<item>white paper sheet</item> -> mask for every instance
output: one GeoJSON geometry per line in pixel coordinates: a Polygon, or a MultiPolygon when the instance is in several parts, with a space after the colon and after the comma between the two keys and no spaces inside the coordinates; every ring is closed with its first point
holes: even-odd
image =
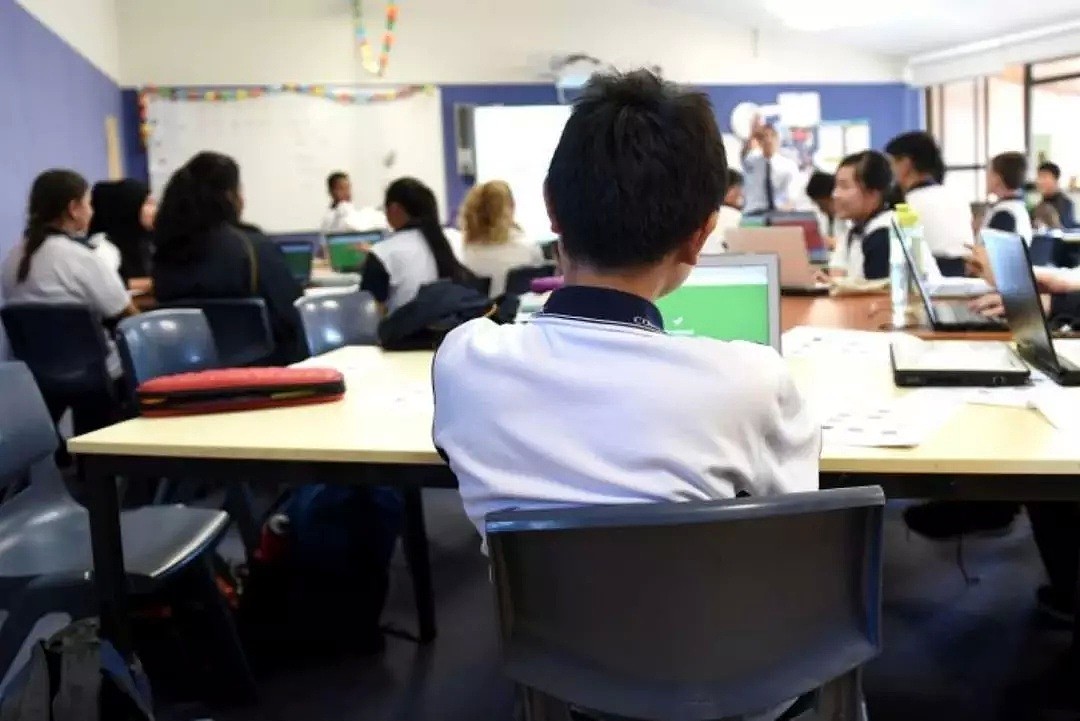
{"type": "Polygon", "coordinates": [[[858,406],[850,406],[830,413],[822,423],[825,444],[867,447],[897,448],[915,447],[934,434],[952,415],[963,402],[954,394],[940,393],[935,389],[922,389],[907,394],[901,397],[858,406]]]}

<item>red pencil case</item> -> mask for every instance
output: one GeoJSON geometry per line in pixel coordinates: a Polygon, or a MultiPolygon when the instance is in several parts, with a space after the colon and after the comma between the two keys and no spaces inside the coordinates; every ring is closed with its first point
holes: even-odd
{"type": "Polygon", "coordinates": [[[336,401],[343,397],[345,390],[344,378],[340,372],[325,368],[297,368],[255,367],[211,370],[165,376],[146,381],[137,388],[140,413],[145,416],[171,416],[294,406],[336,401]]]}

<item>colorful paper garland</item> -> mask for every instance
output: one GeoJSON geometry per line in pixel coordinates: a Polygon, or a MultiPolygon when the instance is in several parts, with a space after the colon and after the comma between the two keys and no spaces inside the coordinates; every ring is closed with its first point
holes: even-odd
{"type": "Polygon", "coordinates": [[[364,0],[352,0],[355,39],[360,55],[361,66],[369,73],[380,77],[385,76],[395,39],[394,32],[398,20],[399,12],[396,0],[387,0],[385,15],[385,30],[383,35],[381,52],[376,63],[373,54],[373,49],[367,33],[363,10],[364,0]]]}

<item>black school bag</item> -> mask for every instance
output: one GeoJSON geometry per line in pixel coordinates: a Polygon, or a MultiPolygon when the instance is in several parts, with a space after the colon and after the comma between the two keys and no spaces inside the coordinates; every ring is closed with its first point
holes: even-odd
{"type": "Polygon", "coordinates": [[[516,302],[511,308],[509,304],[497,304],[475,288],[448,280],[442,280],[421,287],[415,299],[399,308],[384,319],[380,324],[378,330],[380,345],[387,350],[428,350],[436,348],[448,332],[467,321],[482,317],[488,317],[498,322],[508,322],[516,312],[516,302]]]}

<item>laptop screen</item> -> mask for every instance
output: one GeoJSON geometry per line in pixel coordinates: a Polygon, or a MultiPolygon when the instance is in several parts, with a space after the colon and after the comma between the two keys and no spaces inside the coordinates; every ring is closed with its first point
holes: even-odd
{"type": "Polygon", "coordinates": [[[361,270],[368,254],[364,247],[373,245],[381,241],[385,234],[381,231],[367,231],[363,232],[330,234],[326,236],[327,252],[329,262],[332,270],[336,272],[357,272],[361,270]]]}
{"type": "Polygon", "coordinates": [[[745,340],[779,348],[779,288],[776,256],[716,256],[705,259],[695,268],[682,286],[658,301],[666,331],[673,335],[702,336],[720,340],[745,340]]]}
{"type": "Polygon", "coordinates": [[[311,276],[314,247],[311,242],[282,242],[277,245],[284,255],[289,271],[296,281],[302,284],[308,283],[311,276]]]}
{"type": "Polygon", "coordinates": [[[990,261],[995,283],[1004,305],[1009,326],[1019,348],[1033,354],[1040,361],[1055,367],[1059,366],[1035,281],[1026,244],[1020,235],[985,228],[980,235],[990,261]]]}

